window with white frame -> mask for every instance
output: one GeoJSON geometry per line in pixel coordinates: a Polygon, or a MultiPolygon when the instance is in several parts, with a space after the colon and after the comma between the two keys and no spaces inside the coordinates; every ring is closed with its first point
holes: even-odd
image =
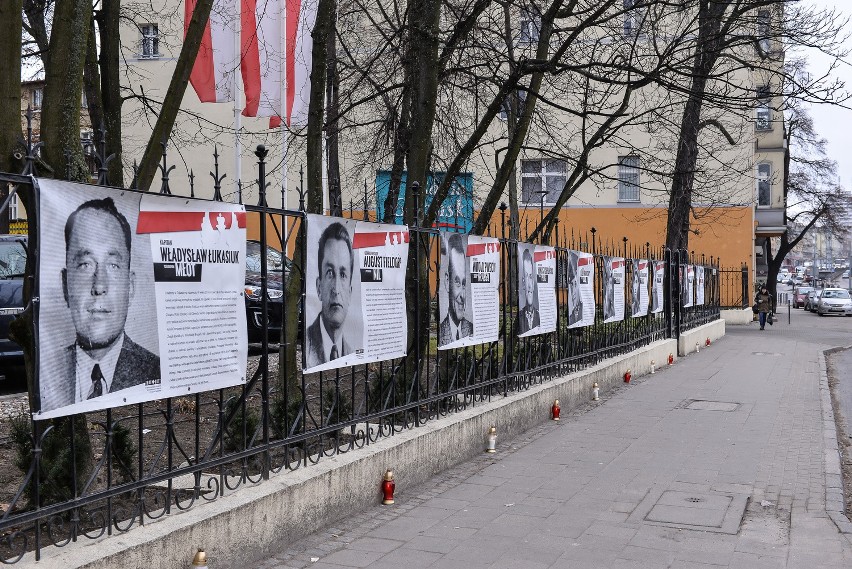
{"type": "Polygon", "coordinates": [[[638,31],[639,23],[637,7],[641,0],[623,0],[624,15],[623,28],[623,35],[626,37],[633,37],[638,35],[638,31]]]}
{"type": "Polygon", "coordinates": [[[771,177],[772,171],[771,164],[767,163],[760,163],[757,168],[757,205],[760,207],[769,207],[771,204],[771,177]]]}
{"type": "MultiPolygon", "coordinates": [[[[527,93],[525,89],[520,89],[516,91],[517,99],[517,107],[516,116],[519,116],[523,111],[526,103],[527,93]]],[[[498,116],[500,120],[507,120],[510,107],[510,101],[508,96],[504,101],[498,116]]]]}
{"type": "Polygon", "coordinates": [[[755,126],[756,130],[771,130],[772,113],[771,104],[771,98],[768,86],[762,86],[757,88],[756,115],[756,119],[755,126]]]}
{"type": "Polygon", "coordinates": [[[759,49],[759,55],[765,56],[769,55],[771,47],[770,35],[771,33],[771,12],[768,10],[759,10],[757,14],[757,33],[759,49]]]}
{"type": "Polygon", "coordinates": [[[619,157],[618,168],[618,202],[640,202],[640,160],[638,156],[632,155],[619,157]]]}
{"type": "Polygon", "coordinates": [[[159,47],[159,38],[158,25],[153,23],[148,24],[144,24],[140,26],[141,36],[141,58],[157,58],[160,56],[159,47]]]}
{"type": "Polygon", "coordinates": [[[545,204],[552,204],[556,202],[563,190],[566,180],[566,161],[546,158],[545,159],[523,160],[521,164],[521,193],[523,202],[533,204],[541,204],[543,198],[545,204]]]}
{"type": "Polygon", "coordinates": [[[521,7],[520,24],[519,43],[535,43],[538,41],[541,24],[541,17],[534,7],[521,7]]]}
{"type": "Polygon", "coordinates": [[[9,220],[14,221],[18,219],[18,198],[17,194],[13,194],[9,202],[9,208],[8,206],[9,215],[9,220]]]}
{"type": "Polygon", "coordinates": [[[43,88],[39,87],[31,90],[30,102],[33,109],[41,109],[42,105],[43,95],[43,88]]]}

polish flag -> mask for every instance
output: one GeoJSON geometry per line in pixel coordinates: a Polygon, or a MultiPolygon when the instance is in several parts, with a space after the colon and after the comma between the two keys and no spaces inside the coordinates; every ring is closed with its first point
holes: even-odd
{"type": "MultiPolygon", "coordinates": [[[[234,0],[214,0],[209,19],[205,28],[199,50],[190,77],[190,82],[201,102],[234,102],[234,77],[238,63],[235,43],[237,19],[234,15],[234,0]]],[[[186,34],[197,0],[186,0],[185,9],[185,34],[186,34]]]]}
{"type": "Polygon", "coordinates": [[[312,59],[312,32],[316,17],[317,0],[244,0],[242,14],[241,67],[246,100],[243,116],[269,116],[271,129],[280,125],[282,106],[282,63],[286,74],[285,112],[287,125],[302,124],[306,121],[310,88],[310,71],[312,59]],[[281,2],[286,6],[286,30],[282,29],[281,2]]]}

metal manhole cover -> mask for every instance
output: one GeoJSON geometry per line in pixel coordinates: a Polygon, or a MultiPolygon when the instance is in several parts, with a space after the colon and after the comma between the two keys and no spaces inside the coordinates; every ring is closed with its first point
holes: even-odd
{"type": "Polygon", "coordinates": [[[710,411],[731,412],[736,410],[740,404],[738,403],[713,401],[693,400],[683,408],[691,410],[710,411]]]}
{"type": "Polygon", "coordinates": [[[736,534],[743,516],[747,502],[747,496],[707,493],[700,493],[676,491],[654,491],[648,495],[630,516],[630,520],[677,528],[736,534]]]}

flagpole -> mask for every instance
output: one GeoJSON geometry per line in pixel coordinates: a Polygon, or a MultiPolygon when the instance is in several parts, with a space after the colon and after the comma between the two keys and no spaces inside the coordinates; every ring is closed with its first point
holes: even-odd
{"type": "Polygon", "coordinates": [[[234,36],[235,52],[237,55],[237,60],[235,63],[233,76],[234,122],[235,174],[233,182],[234,186],[234,194],[238,194],[239,189],[238,185],[241,179],[241,118],[242,114],[241,103],[241,83],[239,76],[242,50],[241,52],[240,34],[242,18],[242,0],[233,0],[235,4],[237,17],[234,27],[234,36]]]}

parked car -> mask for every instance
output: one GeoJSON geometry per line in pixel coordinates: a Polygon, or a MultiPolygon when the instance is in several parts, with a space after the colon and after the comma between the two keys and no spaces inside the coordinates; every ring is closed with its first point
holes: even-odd
{"type": "Polygon", "coordinates": [[[0,379],[5,379],[9,372],[17,368],[22,370],[23,362],[23,352],[20,346],[9,338],[9,325],[24,309],[22,296],[25,268],[27,256],[27,237],[19,235],[0,235],[0,379]]]}
{"type": "Polygon", "coordinates": [[[852,298],[847,290],[839,288],[824,288],[818,302],[816,311],[819,316],[824,316],[827,314],[834,314],[839,315],[852,316],[852,298]]]}
{"type": "Polygon", "coordinates": [[[793,301],[792,303],[795,308],[803,308],[805,305],[807,299],[808,293],[814,290],[813,287],[805,286],[798,286],[794,288],[793,295],[793,301]]]}
{"type": "Polygon", "coordinates": [[[777,278],[777,282],[780,283],[786,283],[790,278],[790,274],[788,273],[783,273],[783,272],[778,274],[777,278]]]}
{"type": "MultiPolygon", "coordinates": [[[[274,343],[278,342],[282,325],[283,313],[284,284],[291,271],[292,261],[275,248],[267,246],[266,250],[267,266],[267,297],[269,340],[274,343]]],[[[262,342],[263,330],[261,295],[261,256],[262,246],[259,241],[249,240],[246,244],[245,304],[246,308],[248,341],[252,343],[262,342]]]]}
{"type": "Polygon", "coordinates": [[[804,309],[812,312],[816,312],[816,305],[819,300],[819,296],[822,291],[820,289],[816,289],[808,293],[806,303],[804,309]]]}

